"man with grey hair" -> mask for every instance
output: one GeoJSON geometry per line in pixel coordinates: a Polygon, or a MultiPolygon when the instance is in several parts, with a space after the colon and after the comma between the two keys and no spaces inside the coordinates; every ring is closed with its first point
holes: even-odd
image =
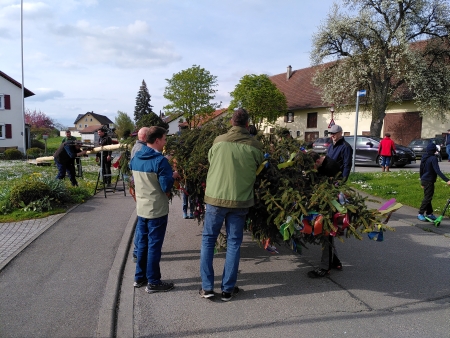
{"type": "MultiPolygon", "coordinates": [[[[334,125],[329,129],[329,134],[333,143],[328,148],[327,153],[327,157],[331,158],[334,162],[335,170],[342,172],[342,178],[344,182],[347,180],[351,170],[352,164],[352,159],[353,151],[351,145],[344,140],[342,127],[338,125],[334,125]]],[[[336,249],[333,243],[335,238],[332,236],[328,236],[328,240],[325,240],[323,244],[321,262],[318,268],[308,272],[308,277],[313,278],[318,278],[327,276],[332,268],[339,270],[342,270],[342,264],[337,255],[336,249]]]]}
{"type": "MultiPolygon", "coordinates": [[[[136,142],[131,151],[130,160],[131,161],[137,152],[141,150],[144,146],[147,146],[146,137],[147,133],[149,129],[148,127],[143,127],[141,128],[140,128],[137,135],[138,139],[137,138],[136,142]]],[[[137,258],[137,254],[138,238],[139,234],[138,233],[138,227],[136,227],[135,230],[134,244],[133,257],[133,261],[136,262],[137,258]]]]}
{"type": "Polygon", "coordinates": [[[226,227],[227,245],[225,263],[222,278],[221,288],[222,292],[221,297],[222,301],[229,301],[240,290],[236,285],[240,256],[240,248],[243,238],[243,231],[249,207],[254,206],[254,197],[253,188],[256,177],[256,170],[263,161],[262,144],[249,134],[248,129],[249,116],[245,109],[239,109],[234,112],[231,122],[232,127],[227,133],[217,137],[209,151],[208,158],[210,165],[207,177],[205,196],[206,209],[202,239],[202,244],[200,258],[200,271],[202,283],[199,293],[202,298],[209,298],[214,297],[214,278],[213,259],[215,243],[224,222],[226,227]]]}
{"type": "Polygon", "coordinates": [[[149,129],[148,127],[144,127],[140,128],[137,135],[138,139],[137,138],[136,142],[131,151],[130,160],[133,158],[137,151],[141,150],[143,146],[146,146],[146,135],[149,129]]]}

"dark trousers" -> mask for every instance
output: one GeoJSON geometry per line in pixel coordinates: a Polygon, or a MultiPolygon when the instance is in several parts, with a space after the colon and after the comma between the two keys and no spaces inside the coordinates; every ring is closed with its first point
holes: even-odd
{"type": "Polygon", "coordinates": [[[57,179],[64,179],[67,171],[67,173],[71,183],[74,186],[78,186],[78,184],[75,177],[75,167],[73,162],[72,162],[68,164],[63,164],[55,160],[56,165],[58,169],[57,179]]]}
{"type": "Polygon", "coordinates": [[[427,214],[432,214],[433,212],[432,203],[431,203],[434,193],[434,182],[426,181],[421,181],[421,185],[423,186],[424,192],[424,197],[421,204],[419,211],[419,214],[424,214],[425,211],[426,213],[427,214]]]}
{"type": "Polygon", "coordinates": [[[102,175],[105,175],[104,180],[106,184],[110,184],[111,182],[111,161],[107,161],[106,157],[103,157],[102,166],[102,175]]]}

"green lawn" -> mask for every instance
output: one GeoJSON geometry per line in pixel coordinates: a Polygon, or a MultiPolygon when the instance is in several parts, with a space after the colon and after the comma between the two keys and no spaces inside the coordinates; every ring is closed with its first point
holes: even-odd
{"type": "MultiPolygon", "coordinates": [[[[388,173],[377,172],[375,173],[352,173],[349,178],[348,183],[350,186],[374,196],[380,197],[387,200],[392,198],[396,198],[398,202],[419,209],[423,196],[423,190],[421,187],[418,172],[406,171],[393,171],[388,173]]],[[[435,214],[440,214],[450,196],[450,187],[442,179],[438,177],[435,187],[435,193],[432,202],[435,214]]]]}

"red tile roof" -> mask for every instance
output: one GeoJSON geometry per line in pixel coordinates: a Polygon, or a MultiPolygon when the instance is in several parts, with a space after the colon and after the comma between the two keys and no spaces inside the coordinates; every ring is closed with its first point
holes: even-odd
{"type": "Polygon", "coordinates": [[[321,107],[330,106],[329,104],[322,102],[320,89],[312,84],[312,78],[320,66],[306,68],[292,71],[288,81],[287,78],[287,72],[269,77],[272,82],[276,85],[279,90],[285,94],[289,110],[321,107]]]}
{"type": "Polygon", "coordinates": [[[100,125],[95,125],[89,126],[81,130],[79,130],[79,133],[82,134],[89,133],[93,133],[97,132],[98,129],[102,128],[103,125],[99,124],[100,125]]]}
{"type": "MultiPolygon", "coordinates": [[[[201,125],[213,120],[227,111],[228,108],[223,108],[215,111],[209,116],[202,119],[197,126],[201,126],[201,125]]],[[[187,122],[184,122],[179,124],[180,127],[184,127],[188,126],[187,122]]]]}
{"type": "MultiPolygon", "coordinates": [[[[269,77],[271,81],[275,84],[280,91],[284,93],[287,99],[288,109],[292,110],[313,108],[326,107],[331,106],[331,103],[323,102],[321,98],[321,90],[312,84],[312,79],[316,71],[321,67],[329,65],[334,62],[329,62],[329,63],[297,70],[291,71],[291,75],[287,81],[287,72],[286,72],[269,77]]],[[[396,91],[395,96],[399,97],[403,100],[409,100],[413,99],[413,93],[404,83],[396,91]]],[[[417,50],[423,50],[430,41],[431,40],[424,40],[411,43],[410,48],[417,50]]]]}

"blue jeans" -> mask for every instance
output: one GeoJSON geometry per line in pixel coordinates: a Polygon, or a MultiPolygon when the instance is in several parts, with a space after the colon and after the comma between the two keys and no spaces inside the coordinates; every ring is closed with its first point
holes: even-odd
{"type": "Polygon", "coordinates": [[[207,203],[206,208],[204,226],[202,236],[202,244],[200,256],[200,271],[202,282],[202,289],[207,291],[214,290],[214,274],[213,261],[214,249],[217,238],[224,221],[226,229],[227,241],[226,255],[222,278],[221,290],[228,293],[233,291],[237,280],[237,274],[239,266],[240,254],[240,248],[243,238],[243,231],[245,224],[248,208],[234,208],[216,207],[207,203]]]}
{"type": "Polygon", "coordinates": [[[390,166],[391,158],[390,156],[382,156],[382,167],[386,166],[390,166]]]}
{"type": "Polygon", "coordinates": [[[449,156],[449,161],[450,159],[450,144],[446,146],[446,151],[449,156]]]}
{"type": "Polygon", "coordinates": [[[187,213],[188,207],[189,204],[189,208],[190,214],[193,214],[194,212],[195,206],[193,202],[192,198],[190,195],[188,196],[183,192],[182,191],[183,199],[183,212],[186,213],[187,213]]]}
{"type": "Polygon", "coordinates": [[[168,215],[167,215],[153,219],[148,219],[138,216],[137,227],[135,234],[137,237],[137,259],[135,277],[135,281],[145,279],[147,279],[149,284],[160,284],[161,280],[160,265],[161,251],[164,240],[168,219],[168,215]]]}

